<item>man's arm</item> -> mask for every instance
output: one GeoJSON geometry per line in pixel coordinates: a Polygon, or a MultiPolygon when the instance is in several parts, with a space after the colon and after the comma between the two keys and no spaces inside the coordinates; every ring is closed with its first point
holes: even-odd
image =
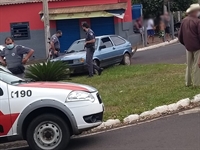
{"type": "Polygon", "coordinates": [[[26,57],[23,58],[22,63],[25,64],[26,64],[26,63],[33,54],[34,52],[34,50],[23,46],[18,46],[17,49],[18,54],[21,55],[27,54],[26,57]]]}
{"type": "Polygon", "coordinates": [[[5,54],[5,50],[3,48],[3,51],[0,51],[0,63],[5,66],[6,66],[6,62],[4,60],[5,54]]]}
{"type": "Polygon", "coordinates": [[[51,49],[55,52],[56,52],[55,45],[56,42],[58,42],[58,39],[57,38],[53,36],[51,39],[50,43],[51,47],[51,49]]]}
{"type": "Polygon", "coordinates": [[[183,46],[184,44],[183,37],[182,26],[182,24],[179,30],[178,37],[179,41],[183,46]]]}
{"type": "Polygon", "coordinates": [[[87,41],[86,40],[86,44],[95,43],[96,39],[95,41],[95,37],[93,33],[91,31],[88,35],[91,40],[87,41]]]}
{"type": "Polygon", "coordinates": [[[53,51],[57,51],[55,49],[54,42],[52,41],[50,42],[51,48],[53,51]]]}
{"type": "Polygon", "coordinates": [[[200,43],[200,20],[198,19],[197,29],[198,31],[198,37],[200,43]]]}

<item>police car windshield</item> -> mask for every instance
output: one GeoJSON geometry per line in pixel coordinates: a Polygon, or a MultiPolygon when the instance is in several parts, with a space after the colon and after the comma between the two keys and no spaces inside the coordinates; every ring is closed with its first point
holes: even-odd
{"type": "Polygon", "coordinates": [[[8,84],[18,84],[22,83],[27,82],[27,81],[13,75],[4,71],[1,71],[0,69],[0,80],[8,84]]]}
{"type": "MultiPolygon", "coordinates": [[[[67,51],[66,53],[71,53],[84,51],[85,49],[84,50],[85,40],[77,40],[79,41],[75,41],[70,47],[67,51]]],[[[95,45],[95,49],[97,47],[98,39],[96,39],[95,45]]]]}

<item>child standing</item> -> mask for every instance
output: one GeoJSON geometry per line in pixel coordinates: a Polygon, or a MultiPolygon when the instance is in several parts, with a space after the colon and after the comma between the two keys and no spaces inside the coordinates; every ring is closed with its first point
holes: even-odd
{"type": "Polygon", "coordinates": [[[165,42],[165,23],[161,20],[159,24],[159,39],[160,37],[162,41],[165,42]]]}

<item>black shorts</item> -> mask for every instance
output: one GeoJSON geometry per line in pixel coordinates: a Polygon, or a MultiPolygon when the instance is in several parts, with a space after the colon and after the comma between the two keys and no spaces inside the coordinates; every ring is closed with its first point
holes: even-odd
{"type": "Polygon", "coordinates": [[[169,34],[170,32],[170,27],[166,27],[165,29],[165,33],[169,34]]]}

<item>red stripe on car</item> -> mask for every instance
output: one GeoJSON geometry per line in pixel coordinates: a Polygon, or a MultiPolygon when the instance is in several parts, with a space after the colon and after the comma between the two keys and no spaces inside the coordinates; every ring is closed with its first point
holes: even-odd
{"type": "Polygon", "coordinates": [[[26,87],[41,88],[47,88],[62,89],[70,90],[85,91],[89,91],[88,89],[83,87],[71,84],[67,84],[66,82],[66,84],[54,82],[32,82],[34,83],[21,84],[18,86],[22,87],[26,87]]]}
{"type": "Polygon", "coordinates": [[[0,110],[0,136],[4,136],[8,134],[8,133],[12,127],[14,123],[19,115],[19,113],[9,114],[5,114],[7,115],[3,114],[0,110]]]}

